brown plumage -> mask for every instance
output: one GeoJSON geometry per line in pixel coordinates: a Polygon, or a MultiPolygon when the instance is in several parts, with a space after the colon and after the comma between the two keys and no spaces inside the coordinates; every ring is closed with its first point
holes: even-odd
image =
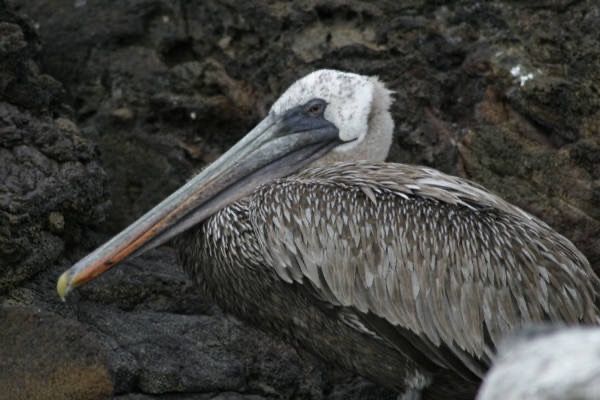
{"type": "Polygon", "coordinates": [[[600,282],[583,255],[570,242],[541,221],[473,183],[431,169],[383,162],[391,141],[393,125],[388,109],[391,101],[388,90],[377,79],[323,69],[296,82],[274,105],[268,117],[229,152],[134,224],[63,274],[57,286],[61,296],[132,254],[138,254],[185,231],[176,241],[186,272],[227,311],[324,358],[414,398],[472,399],[502,335],[529,322],[546,320],[570,323],[597,323],[599,314],[595,304],[600,288],[600,282]]]}
{"type": "Polygon", "coordinates": [[[443,387],[453,399],[465,389],[464,398],[472,398],[480,378],[489,366],[494,346],[503,334],[530,321],[552,320],[573,323],[596,323],[598,313],[594,303],[599,283],[584,256],[566,239],[540,221],[475,184],[426,168],[390,163],[352,162],[311,169],[261,186],[254,194],[218,212],[200,228],[184,234],[178,243],[186,271],[230,312],[334,361],[397,390],[422,389],[443,396],[435,387],[437,376],[442,376],[443,387]],[[382,365],[379,353],[367,361],[358,348],[377,349],[396,355],[401,362],[382,365]],[[407,371],[404,355],[416,362],[407,371]],[[355,331],[347,339],[341,332],[355,331]],[[391,377],[381,372],[392,368],[391,377]],[[348,348],[343,355],[338,354],[341,348],[348,348]]]}

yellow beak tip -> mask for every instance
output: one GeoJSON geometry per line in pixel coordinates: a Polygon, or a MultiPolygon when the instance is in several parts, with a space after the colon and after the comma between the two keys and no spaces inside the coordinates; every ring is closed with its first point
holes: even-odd
{"type": "Polygon", "coordinates": [[[70,288],[68,276],[67,277],[67,272],[64,272],[59,278],[57,282],[57,290],[58,294],[63,301],[65,301],[65,298],[68,293],[70,288]]]}

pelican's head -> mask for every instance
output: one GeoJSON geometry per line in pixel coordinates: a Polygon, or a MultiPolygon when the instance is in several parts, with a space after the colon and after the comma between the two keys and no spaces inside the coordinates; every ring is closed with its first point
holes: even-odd
{"type": "Polygon", "coordinates": [[[314,99],[323,99],[327,105],[323,116],[339,129],[339,138],[343,143],[335,147],[327,154],[311,163],[311,165],[326,165],[336,161],[366,160],[373,161],[384,161],[387,156],[392,140],[394,125],[389,109],[391,102],[391,93],[377,77],[371,77],[334,70],[323,69],[313,72],[292,84],[278,99],[271,108],[270,113],[275,114],[283,114],[289,109],[314,99]]]}
{"type": "Polygon", "coordinates": [[[62,274],[57,284],[59,295],[64,298],[70,290],[94,278],[123,260],[157,246],[205,219],[230,204],[252,193],[260,185],[291,174],[306,166],[361,159],[376,161],[384,160],[391,144],[393,123],[388,110],[391,102],[390,93],[376,78],[330,70],[319,70],[297,81],[275,102],[266,118],[261,122],[230,150],[175,192],[119,234],[78,262],[62,274]]]}

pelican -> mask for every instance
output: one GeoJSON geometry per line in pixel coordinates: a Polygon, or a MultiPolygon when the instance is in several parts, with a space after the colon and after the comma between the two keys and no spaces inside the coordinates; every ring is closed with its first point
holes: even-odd
{"type": "Polygon", "coordinates": [[[390,114],[391,93],[378,78],[330,70],[318,70],[295,82],[274,104],[266,117],[230,150],[128,228],[62,273],[56,286],[61,297],[124,260],[140,254],[177,236],[176,245],[186,273],[228,312],[326,360],[402,393],[408,398],[472,399],[489,365],[496,344],[504,333],[531,321],[562,321],[569,324],[597,323],[599,282],[585,257],[568,240],[537,219],[476,184],[429,168],[384,162],[391,144],[394,124],[390,114]]]}
{"type": "Polygon", "coordinates": [[[498,349],[499,355],[485,379],[477,396],[477,400],[495,400],[516,399],[539,400],[597,400],[600,396],[600,329],[596,327],[570,327],[542,326],[524,329],[502,340],[498,349]]]}

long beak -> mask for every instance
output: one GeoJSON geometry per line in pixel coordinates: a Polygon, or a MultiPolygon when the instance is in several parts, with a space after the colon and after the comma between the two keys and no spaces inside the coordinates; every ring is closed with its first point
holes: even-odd
{"type": "Polygon", "coordinates": [[[75,264],[61,275],[57,283],[57,292],[63,300],[72,289],[93,279],[125,259],[138,255],[167,241],[176,235],[199,223],[226,206],[252,193],[258,186],[271,180],[291,174],[314,160],[318,159],[342,142],[338,136],[338,129],[323,117],[325,102],[316,98],[302,106],[296,107],[279,116],[270,114],[230,150],[175,192],[116,236],[75,264]],[[315,102],[323,108],[315,115],[315,102]]]}

